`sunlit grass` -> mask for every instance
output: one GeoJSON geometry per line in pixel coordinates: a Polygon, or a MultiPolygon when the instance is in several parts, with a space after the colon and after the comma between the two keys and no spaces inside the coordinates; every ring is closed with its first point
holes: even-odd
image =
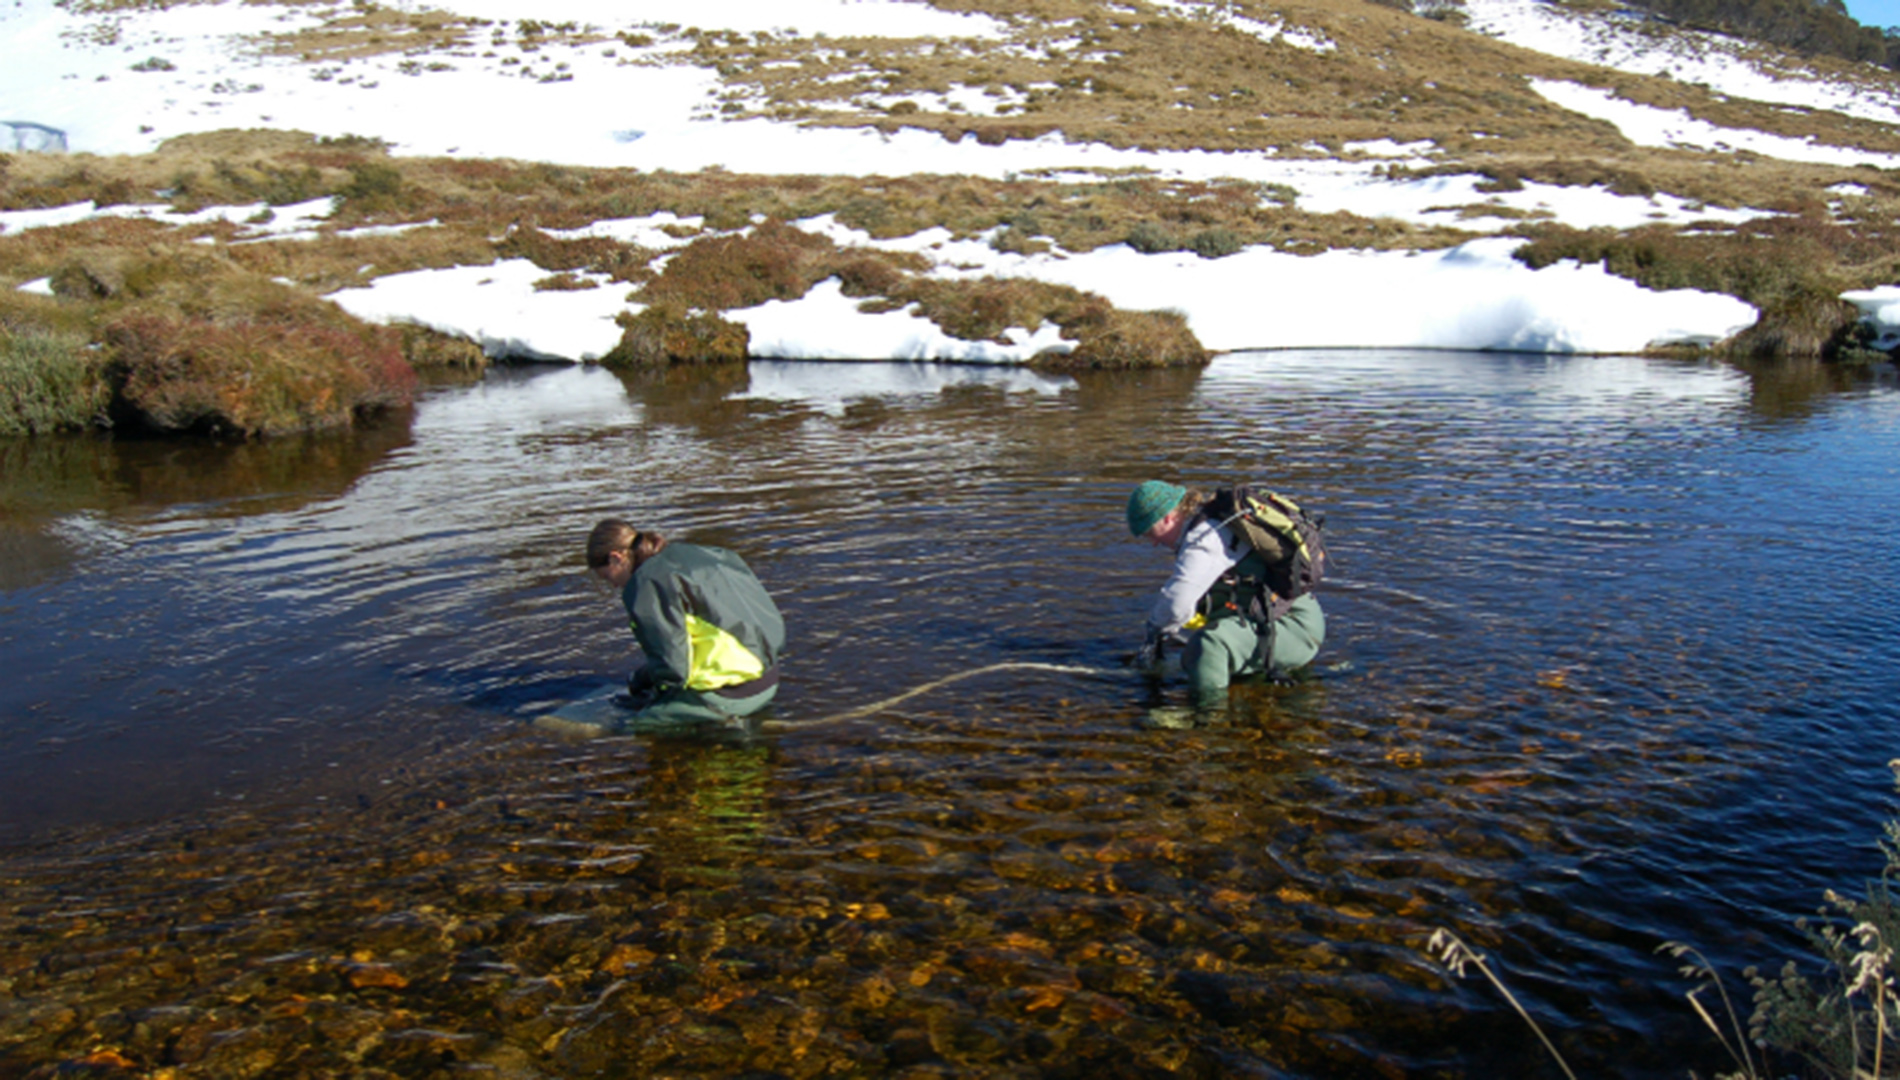
{"type": "Polygon", "coordinates": [[[1427,948],[1452,974],[1463,978],[1468,968],[1475,968],[1499,993],[1533,1032],[1563,1073],[1572,1080],[1576,1080],[1576,1075],[1543,1030],[1492,969],[1484,955],[1474,950],[1451,931],[1440,928],[1430,937],[1427,948]]]}

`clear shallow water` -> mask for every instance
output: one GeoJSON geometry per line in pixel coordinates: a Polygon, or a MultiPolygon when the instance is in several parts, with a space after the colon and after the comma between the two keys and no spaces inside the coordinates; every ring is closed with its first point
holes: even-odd
{"type": "Polygon", "coordinates": [[[47,1065],[109,1047],[136,1065],[223,1076],[383,1067],[405,1073],[915,1075],[1555,1075],[1527,1030],[1483,984],[1447,983],[1418,952],[1443,925],[1488,951],[1576,1066],[1603,1074],[1675,1076],[1722,1066],[1656,944],[1688,940],[1731,969],[1800,954],[1790,921],[1881,866],[1873,843],[1892,806],[1900,394],[1797,367],[1750,374],[1701,363],[1374,352],[1238,354],[1203,372],[1063,378],[946,367],[785,365],[626,380],[595,369],[523,370],[431,394],[407,423],[336,439],[230,448],[40,441],[2,448],[0,831],[9,898],[0,911],[0,1065],[47,1065]],[[1121,499],[1148,475],[1210,481],[1253,474],[1326,510],[1335,560],[1322,677],[1292,690],[1242,690],[1222,726],[1152,730],[1148,710],[1183,694],[1123,676],[1004,673],[963,681],[862,720],[775,732],[752,747],[616,741],[573,748],[522,728],[535,707],[624,674],[631,650],[617,602],[583,575],[577,544],[595,518],[615,514],[742,551],[781,599],[794,639],[777,721],[812,721],[984,663],[1034,661],[1114,669],[1166,564],[1122,532],[1121,499]]]}

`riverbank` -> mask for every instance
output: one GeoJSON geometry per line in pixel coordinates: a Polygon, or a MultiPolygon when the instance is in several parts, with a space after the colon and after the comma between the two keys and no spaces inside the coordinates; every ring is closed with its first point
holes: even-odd
{"type": "Polygon", "coordinates": [[[7,202],[60,204],[0,215],[0,375],[13,406],[2,426],[16,434],[101,425],[262,436],[348,424],[354,416],[405,403],[413,369],[503,359],[595,361],[610,365],[723,363],[752,358],[907,359],[1026,364],[1046,369],[1202,365],[1211,353],[1276,345],[1413,346],[1557,352],[1709,351],[1717,354],[1864,358],[1880,328],[1823,282],[1848,280],[1859,247],[1816,243],[1813,230],[1769,217],[1707,237],[1654,228],[1607,233],[1534,225],[1518,236],[1475,238],[1451,229],[1296,210],[1251,184],[1140,179],[1084,183],[915,176],[875,185],[840,178],[662,174],[389,156],[382,147],[281,133],[232,133],[184,140],[153,156],[16,163],[5,175],[7,202]]]}
{"type": "Polygon", "coordinates": [[[501,358],[637,364],[789,358],[950,360],[1075,368],[1204,363],[1210,354],[1260,347],[1412,347],[1584,353],[1672,351],[1868,360],[1895,340],[1891,319],[1842,298],[1894,287],[1900,85],[1891,73],[1778,54],[1593,12],[1503,0],[1421,7],[1313,0],[1291,5],[1061,2],[1032,20],[1004,4],[826,3],[689,11],[693,21],[620,24],[613,9],[567,0],[565,18],[507,23],[473,12],[93,4],[24,0],[0,15],[13,49],[0,89],[26,113],[0,166],[0,311],[20,431],[93,422],[252,433],[332,426],[401,398],[390,347],[407,366],[501,358]],[[341,368],[206,361],[203,354],[289,326],[350,335],[341,368]],[[207,387],[169,396],[222,402],[264,382],[280,405],[156,406],[141,400],[119,351],[207,387]]]}

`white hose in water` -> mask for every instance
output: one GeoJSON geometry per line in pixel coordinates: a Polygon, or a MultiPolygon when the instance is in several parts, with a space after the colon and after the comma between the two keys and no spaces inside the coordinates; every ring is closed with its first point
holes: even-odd
{"type": "Polygon", "coordinates": [[[1116,676],[1126,674],[1124,670],[1088,666],[1019,661],[991,664],[933,680],[896,695],[844,712],[808,721],[788,721],[768,719],[761,722],[761,727],[767,729],[803,729],[857,718],[877,712],[954,682],[981,675],[1007,670],[1028,670],[1058,673],[1103,676],[1116,676]]]}
{"type": "MultiPolygon", "coordinates": [[[[976,676],[1007,670],[1023,670],[1108,677],[1128,674],[1130,670],[1024,661],[994,663],[936,679],[890,697],[843,712],[807,721],[761,720],[760,729],[805,729],[866,716],[949,684],[976,676]]],[[[619,734],[612,728],[597,723],[544,714],[533,721],[533,727],[567,739],[590,739],[619,734]]]]}

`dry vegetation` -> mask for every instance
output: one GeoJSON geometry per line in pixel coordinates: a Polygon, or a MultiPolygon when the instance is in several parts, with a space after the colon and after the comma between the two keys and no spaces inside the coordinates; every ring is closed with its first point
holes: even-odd
{"type": "Polygon", "coordinates": [[[1060,132],[1072,140],[1157,149],[1275,149],[1287,155],[1334,156],[1345,143],[1369,139],[1431,140],[1455,155],[1485,152],[1485,137],[1508,139],[1516,155],[1617,156],[1632,149],[1609,125],[1573,114],[1545,100],[1526,85],[1527,77],[1562,79],[1607,88],[1634,102],[1687,111],[1698,119],[1877,150],[1900,150],[1900,135],[1891,126],[1731,99],[1697,86],[1554,59],[1390,7],[1353,0],[1221,0],[1191,14],[1063,0],[1024,4],[980,0],[943,6],[985,12],[1011,24],[1014,38],[1007,48],[980,42],[917,42],[699,35],[694,59],[721,72],[729,88],[722,111],[845,126],[912,127],[989,142],[1060,132]],[[957,87],[976,88],[993,101],[992,116],[930,105],[957,87]],[[1290,35],[1263,42],[1248,26],[1279,26],[1290,35]],[[1317,51],[1294,41],[1322,40],[1335,47],[1317,51]]]}
{"type": "Polygon", "coordinates": [[[249,271],[212,246],[179,243],[149,223],[93,221],[63,232],[69,247],[53,248],[61,237],[24,234],[51,280],[53,299],[8,290],[0,307],[6,387],[13,399],[11,411],[0,410],[0,431],[33,432],[104,422],[156,429],[268,435],[346,425],[357,415],[406,404],[414,376],[402,353],[400,332],[362,324],[310,292],[249,271]],[[35,403],[28,386],[54,397],[35,403]]]}
{"type": "MultiPolygon", "coordinates": [[[[836,276],[850,294],[884,310],[911,305],[960,337],[991,340],[1010,327],[1056,323],[1078,347],[1048,362],[1081,367],[1197,363],[1207,354],[1175,314],[1117,311],[1097,296],[1031,282],[935,281],[923,256],[836,245],[785,223],[827,214],[874,237],[898,237],[940,225],[963,237],[992,235],[998,248],[1087,250],[1124,241],[1146,251],[1184,250],[1215,258],[1258,243],[1304,253],[1343,246],[1392,249],[1445,246],[1467,238],[1460,231],[1288,209],[1288,193],[1243,183],[1168,182],[1142,177],[1075,183],[920,176],[861,181],[818,177],[744,177],[713,171],[691,175],[569,168],[517,162],[394,158],[365,140],[324,141],[289,132],[232,132],[175,139],[155,154],[134,158],[14,157],[0,171],[0,197],[9,208],[50,207],[89,200],[109,206],[163,202],[168,209],[149,218],[112,216],[0,236],[0,283],[50,278],[60,301],[14,311],[8,325],[39,334],[56,309],[68,333],[120,350],[128,345],[103,333],[130,306],[226,326],[295,294],[304,317],[335,327],[354,322],[318,297],[389,273],[524,258],[549,272],[541,288],[621,287],[648,311],[625,319],[623,344],[607,359],[612,363],[693,362],[744,357],[745,333],[717,312],[800,296],[816,282],[836,276]],[[243,243],[241,226],[223,220],[171,227],[163,217],[215,206],[297,202],[335,196],[338,209],[308,239],[243,243]],[[681,229],[663,273],[653,270],[658,252],[608,239],[553,235],[600,219],[648,215],[663,209],[704,223],[681,229]],[[404,232],[349,235],[361,225],[422,224],[404,232]]],[[[471,364],[472,346],[410,329],[398,346],[413,365],[471,364]]],[[[128,409],[122,381],[109,414],[175,427],[185,412],[128,409]]],[[[190,423],[252,433],[281,430],[285,425],[228,413],[190,423]]],[[[347,422],[346,411],[286,419],[290,425],[347,422]]],[[[378,389],[361,406],[379,407],[391,397],[378,389]]]]}
{"type": "MultiPolygon", "coordinates": [[[[376,141],[276,131],[228,131],[177,138],[144,157],[0,156],[0,208],[166,204],[177,212],[232,205],[282,206],[331,195],[338,207],[309,240],[242,243],[243,226],[111,217],[0,236],[0,286],[51,278],[58,299],[10,297],[0,309],[10,393],[43,396],[54,357],[78,357],[58,408],[15,409],[9,431],[70,427],[106,416],[148,424],[264,432],[337,423],[402,399],[396,365],[479,367],[475,346],[412,328],[388,336],[358,324],[319,297],[390,273],[525,257],[546,271],[537,289],[620,288],[644,311],[626,316],[614,364],[743,358],[746,332],[720,312],[798,295],[831,276],[873,311],[910,306],[954,334],[978,340],[1051,321],[1078,347],[1058,362],[1083,365],[1198,363],[1206,354],[1178,316],[1115,310],[1099,297],[1029,282],[939,280],[923,258],[837,245],[786,223],[826,215],[883,240],[939,226],[1010,252],[1087,251],[1113,243],[1217,258],[1256,244],[1302,255],[1333,249],[1434,249],[1470,238],[1461,230],[1294,209],[1294,191],[1249,183],[1166,181],[1149,177],[1049,178],[743,176],[573,168],[511,161],[391,158],[376,141]],[[289,326],[362,344],[316,411],[227,403],[216,409],[139,407],[123,355],[199,379],[238,341],[274,353],[275,400],[305,399],[289,326]],[[555,232],[662,210],[701,220],[664,252],[555,232]],[[349,235],[363,225],[412,225],[402,232],[349,235]]],[[[1485,198],[1536,181],[1777,212],[1739,229],[1656,226],[1617,232],[1568,229],[1480,200],[1464,215],[1519,219],[1529,264],[1580,258],[1655,287],[1686,286],[1733,293],[1764,310],[1763,324],[1733,346],[1748,351],[1836,351],[1854,321],[1832,295],[1900,277],[1900,183],[1889,173],[1633,146],[1609,125],[1559,109],[1529,88],[1527,76],[1575,80],[1721,124],[1900,151],[1894,127],[1728,99],[1704,88],[1550,59],[1393,7],[1353,0],[1227,0],[1189,12],[1068,0],[937,0],[938,7],[986,14],[1011,28],[1010,41],[904,41],[707,32],[663,24],[616,30],[523,20],[510,25],[358,3],[267,46],[312,64],[318,77],[347,80],[356,57],[399,51],[417,78],[460,61],[512,61],[526,74],[559,78],[553,44],[603,43],[626,63],[692,62],[722,74],[721,112],[817,124],[919,129],[989,143],[1051,135],[1124,147],[1270,150],[1288,157],[1340,156],[1356,140],[1430,141],[1439,165],[1386,176],[1483,175],[1485,198]],[[1847,181],[1866,194],[1830,193],[1847,181]]],[[[93,0],[86,9],[109,14],[117,0],[93,0]]]]}

